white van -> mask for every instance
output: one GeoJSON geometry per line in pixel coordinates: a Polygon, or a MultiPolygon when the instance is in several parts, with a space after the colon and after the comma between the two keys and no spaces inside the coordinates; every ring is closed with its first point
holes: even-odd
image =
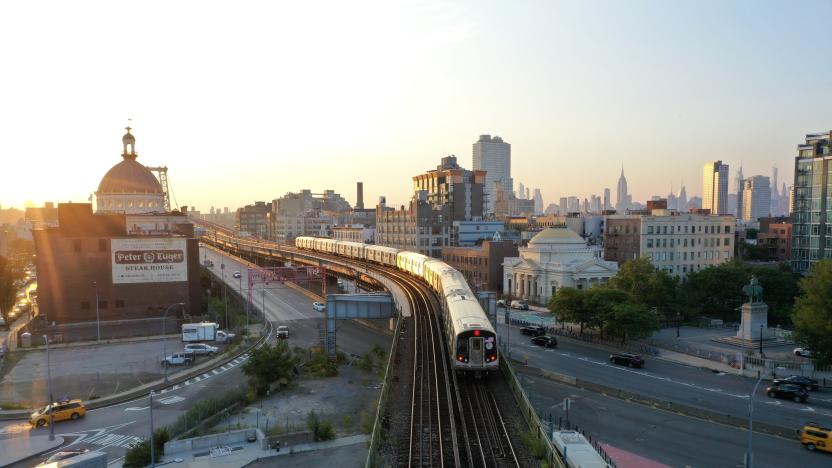
{"type": "Polygon", "coordinates": [[[511,307],[512,309],[525,310],[529,310],[528,303],[526,300],[513,300],[511,303],[511,307]]]}

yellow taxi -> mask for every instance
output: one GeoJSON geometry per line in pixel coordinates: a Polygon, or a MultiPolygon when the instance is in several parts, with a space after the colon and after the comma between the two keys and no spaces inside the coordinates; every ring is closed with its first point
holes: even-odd
{"type": "Polygon", "coordinates": [[[52,409],[52,415],[55,422],[70,420],[76,420],[84,416],[86,412],[85,407],[81,399],[73,399],[59,401],[31,413],[29,423],[36,427],[41,427],[49,423],[50,415],[50,406],[52,409]]]}
{"type": "Polygon", "coordinates": [[[832,452],[832,428],[824,427],[817,423],[813,422],[807,422],[805,426],[799,431],[801,443],[810,451],[819,450],[828,452],[832,452]]]}

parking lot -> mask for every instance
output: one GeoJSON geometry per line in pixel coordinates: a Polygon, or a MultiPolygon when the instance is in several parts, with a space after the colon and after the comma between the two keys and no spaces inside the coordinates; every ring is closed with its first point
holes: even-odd
{"type": "MultiPolygon", "coordinates": [[[[161,377],[164,370],[160,364],[164,345],[168,355],[183,349],[183,344],[178,337],[165,340],[161,340],[67,347],[50,350],[52,389],[54,398],[66,396],[88,400],[94,396],[102,397],[132,388],[161,377]]],[[[9,370],[5,372],[0,381],[0,403],[16,403],[26,406],[35,406],[48,400],[47,379],[47,362],[45,349],[22,352],[19,361],[9,370]]],[[[204,356],[197,356],[197,363],[209,358],[204,356]]],[[[175,372],[180,369],[172,366],[168,372],[175,372]]]]}

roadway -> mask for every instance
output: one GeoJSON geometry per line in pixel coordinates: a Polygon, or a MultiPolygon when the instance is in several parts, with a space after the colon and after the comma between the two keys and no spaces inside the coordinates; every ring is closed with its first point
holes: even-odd
{"type": "MultiPolygon", "coordinates": [[[[555,425],[566,416],[563,406],[564,398],[570,398],[569,420],[597,440],[616,461],[619,468],[657,468],[665,465],[679,467],[741,467],[748,442],[748,432],[741,429],[700,420],[599,394],[519,372],[518,377],[536,409],[548,420],[550,414],[555,425]]],[[[755,467],[828,466],[830,462],[829,454],[807,451],[798,441],[754,433],[752,443],[755,467]]]]}
{"type": "MultiPolygon", "coordinates": [[[[67,447],[106,451],[111,463],[122,458],[128,446],[150,435],[150,417],[148,396],[105,408],[90,410],[85,418],[55,424],[55,433],[64,437],[67,441],[63,448],[67,447]]],[[[324,314],[313,310],[311,297],[284,285],[270,285],[264,289],[257,288],[254,295],[259,307],[265,299],[266,317],[277,325],[288,325],[290,329],[289,345],[306,347],[320,344],[320,331],[324,326],[324,314]]],[[[153,417],[155,427],[171,424],[195,402],[224,391],[245,380],[240,368],[245,359],[241,359],[204,374],[187,382],[164,390],[162,394],[154,396],[153,417]]],[[[350,321],[338,323],[338,347],[347,353],[363,354],[376,345],[388,349],[391,337],[350,321]]],[[[225,281],[229,288],[239,288],[240,280],[231,276],[235,270],[245,274],[245,268],[241,263],[211,250],[200,253],[214,262],[214,269],[218,274],[221,263],[226,263],[225,281]]],[[[26,421],[2,421],[0,425],[0,438],[26,437],[32,434],[48,434],[48,428],[32,429],[26,421]]],[[[17,465],[21,467],[33,466],[49,454],[45,454],[17,465]]],[[[242,285],[246,287],[246,276],[242,277],[242,285]]]]}

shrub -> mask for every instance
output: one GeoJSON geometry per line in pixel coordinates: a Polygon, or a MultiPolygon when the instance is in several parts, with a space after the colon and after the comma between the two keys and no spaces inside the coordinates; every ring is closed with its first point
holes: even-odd
{"type": "Polygon", "coordinates": [[[149,465],[151,461],[150,445],[147,440],[143,440],[126,451],[123,466],[126,468],[140,468],[149,465]]]}
{"type": "Polygon", "coordinates": [[[241,387],[229,390],[216,397],[204,399],[195,403],[168,428],[171,435],[178,436],[195,427],[201,423],[204,419],[215,415],[237,403],[244,403],[248,402],[247,395],[248,391],[246,387],[241,387]]]}
{"type": "Polygon", "coordinates": [[[373,355],[370,353],[366,353],[357,361],[356,367],[367,372],[371,372],[374,364],[373,359],[373,355]]]}
{"type": "Polygon", "coordinates": [[[335,437],[335,432],[330,421],[321,419],[319,415],[312,409],[307,415],[307,426],[312,433],[315,441],[321,441],[330,440],[335,437]]]}
{"type": "Polygon", "coordinates": [[[374,419],[371,413],[367,411],[362,411],[360,414],[360,424],[362,433],[370,434],[372,433],[374,424],[374,419]]]}
{"type": "Polygon", "coordinates": [[[539,440],[535,432],[531,430],[527,431],[520,432],[520,438],[529,451],[532,456],[537,459],[544,459],[546,455],[546,448],[543,442],[539,440]]]}
{"type": "Polygon", "coordinates": [[[353,424],[352,416],[348,414],[342,417],[342,426],[343,426],[345,430],[349,431],[351,428],[353,424]]]}
{"type": "Polygon", "coordinates": [[[312,357],[308,363],[308,367],[313,374],[319,377],[331,377],[338,376],[337,363],[329,359],[325,352],[318,352],[313,353],[312,357]]]}

